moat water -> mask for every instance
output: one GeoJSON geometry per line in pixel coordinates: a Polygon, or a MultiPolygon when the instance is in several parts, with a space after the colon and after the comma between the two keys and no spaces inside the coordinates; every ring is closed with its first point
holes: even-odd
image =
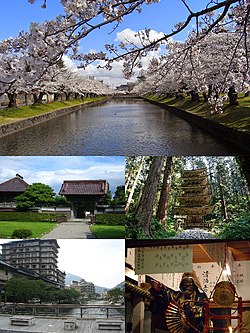
{"type": "Polygon", "coordinates": [[[1,156],[8,155],[126,155],[170,155],[174,156],[187,155],[230,155],[237,153],[237,149],[206,133],[182,119],[159,107],[139,99],[116,99],[99,106],[84,108],[76,112],[56,118],[2,138],[0,138],[0,152],[1,156]]]}

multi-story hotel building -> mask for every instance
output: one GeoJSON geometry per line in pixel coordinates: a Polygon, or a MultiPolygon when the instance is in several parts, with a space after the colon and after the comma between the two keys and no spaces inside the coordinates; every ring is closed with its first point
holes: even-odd
{"type": "Polygon", "coordinates": [[[45,277],[52,281],[57,282],[62,288],[65,283],[65,273],[60,271],[58,268],[57,263],[59,245],[55,239],[49,239],[45,240],[39,239],[30,239],[32,240],[13,241],[6,243],[2,244],[2,260],[8,264],[16,268],[28,269],[33,271],[40,275],[45,277]]]}
{"type": "Polygon", "coordinates": [[[72,281],[70,287],[76,289],[77,291],[86,293],[90,294],[94,294],[95,292],[95,286],[92,282],[88,282],[83,279],[80,281],[72,281]]]}

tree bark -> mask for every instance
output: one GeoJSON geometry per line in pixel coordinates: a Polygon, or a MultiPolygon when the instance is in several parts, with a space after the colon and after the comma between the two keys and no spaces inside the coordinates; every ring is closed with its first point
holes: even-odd
{"type": "Polygon", "coordinates": [[[207,96],[206,92],[201,93],[203,94],[204,101],[207,102],[208,102],[208,94],[207,96]]]}
{"type": "Polygon", "coordinates": [[[199,95],[197,91],[192,90],[191,92],[190,90],[191,97],[191,101],[197,102],[196,101],[198,102],[199,100],[199,95]]]}
{"type": "Polygon", "coordinates": [[[8,107],[13,107],[17,108],[17,99],[16,101],[17,97],[17,95],[18,94],[14,93],[7,92],[7,95],[9,99],[8,107]]]}
{"type": "Polygon", "coordinates": [[[37,95],[35,92],[33,95],[34,100],[34,104],[42,104],[42,99],[45,93],[43,92],[41,92],[37,95]]]}
{"type": "Polygon", "coordinates": [[[233,85],[229,88],[228,95],[229,99],[229,103],[231,106],[238,105],[239,105],[238,100],[237,102],[238,95],[235,89],[234,85],[233,85]]]}
{"type": "Polygon", "coordinates": [[[131,203],[133,196],[138,180],[140,176],[141,171],[143,166],[144,156],[142,156],[141,159],[138,171],[137,172],[136,176],[130,191],[127,202],[125,208],[125,212],[128,213],[129,209],[129,207],[131,203]]]}
{"type": "Polygon", "coordinates": [[[228,219],[227,207],[226,204],[225,195],[223,187],[221,175],[219,173],[218,177],[219,175],[219,186],[221,201],[221,207],[224,218],[224,219],[228,219]]]}
{"type": "Polygon", "coordinates": [[[71,92],[67,93],[65,91],[66,101],[70,100],[71,92]]]}
{"type": "Polygon", "coordinates": [[[166,165],[165,165],[163,182],[161,190],[160,198],[156,215],[156,217],[164,227],[166,224],[166,215],[168,208],[169,204],[170,186],[171,175],[172,169],[173,157],[169,156],[166,160],[166,165]]]}
{"type": "Polygon", "coordinates": [[[54,101],[59,101],[60,94],[58,93],[54,93],[54,101]]]}
{"type": "Polygon", "coordinates": [[[250,157],[248,156],[239,156],[239,159],[238,159],[240,163],[241,167],[242,170],[246,179],[248,190],[250,193],[250,157]]]}
{"type": "Polygon", "coordinates": [[[147,179],[144,186],[142,190],[142,194],[136,211],[135,218],[138,222],[138,227],[144,231],[145,236],[151,237],[151,230],[150,230],[155,200],[156,199],[157,191],[161,175],[162,167],[163,167],[164,157],[160,156],[155,156],[157,157],[153,157],[152,162],[147,179]]]}

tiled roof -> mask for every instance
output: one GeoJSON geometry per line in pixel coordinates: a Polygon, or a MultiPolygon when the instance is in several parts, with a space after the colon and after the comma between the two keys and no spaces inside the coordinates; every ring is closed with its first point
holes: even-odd
{"type": "Polygon", "coordinates": [[[61,189],[59,193],[61,195],[103,195],[107,193],[108,189],[108,182],[105,180],[71,180],[69,181],[64,181],[62,185],[61,189]]]}
{"type": "Polygon", "coordinates": [[[0,193],[3,192],[24,192],[27,188],[29,184],[27,183],[21,178],[17,176],[13,178],[0,184],[0,193]]]}

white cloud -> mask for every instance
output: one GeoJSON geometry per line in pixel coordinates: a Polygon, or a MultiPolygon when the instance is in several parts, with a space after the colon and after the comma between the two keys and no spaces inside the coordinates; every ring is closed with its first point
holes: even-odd
{"type": "MultiPolygon", "coordinates": [[[[125,43],[130,43],[135,45],[139,47],[142,45],[141,40],[139,36],[140,34],[142,37],[143,30],[141,30],[137,32],[129,28],[127,28],[116,34],[117,38],[114,40],[125,43]]],[[[146,45],[163,37],[164,37],[164,33],[162,32],[158,32],[154,30],[150,30],[149,35],[149,41],[148,41],[145,43],[146,45]]]]}
{"type": "Polygon", "coordinates": [[[14,177],[17,173],[24,177],[25,181],[30,184],[40,182],[51,186],[57,194],[62,184],[63,180],[102,179],[106,179],[109,183],[113,193],[118,185],[123,185],[125,169],[124,160],[120,157],[92,157],[82,156],[70,157],[66,156],[60,157],[45,157],[0,157],[0,162],[1,166],[0,171],[0,183],[1,183],[14,177]]]}
{"type": "Polygon", "coordinates": [[[59,269],[64,270],[68,273],[71,273],[80,276],[89,282],[92,282],[97,285],[109,288],[115,287],[116,285],[124,280],[125,272],[124,266],[125,248],[124,240],[97,240],[93,239],[83,240],[70,240],[57,240],[60,247],[58,261],[59,269]]]}
{"type": "MultiPolygon", "coordinates": [[[[66,66],[71,69],[75,71],[79,71],[83,76],[93,76],[98,79],[109,85],[113,88],[114,87],[123,84],[125,84],[129,81],[123,78],[123,61],[112,62],[112,70],[105,69],[105,61],[97,61],[93,64],[91,64],[84,69],[78,69],[76,63],[71,60],[68,56],[63,56],[63,60],[66,66]]],[[[137,46],[141,46],[140,40],[136,36],[137,32],[129,28],[127,28],[117,33],[115,41],[118,42],[130,42],[137,46]]],[[[150,51],[147,56],[142,58],[141,62],[144,70],[148,67],[150,60],[154,57],[159,57],[161,50],[160,48],[158,51],[150,51]]],[[[165,33],[161,32],[158,32],[154,30],[150,30],[149,37],[151,42],[163,37],[165,33]]],[[[135,69],[135,75],[128,80],[130,81],[135,81],[141,69],[135,69]]],[[[94,51],[93,49],[88,52],[94,51]]]]}

